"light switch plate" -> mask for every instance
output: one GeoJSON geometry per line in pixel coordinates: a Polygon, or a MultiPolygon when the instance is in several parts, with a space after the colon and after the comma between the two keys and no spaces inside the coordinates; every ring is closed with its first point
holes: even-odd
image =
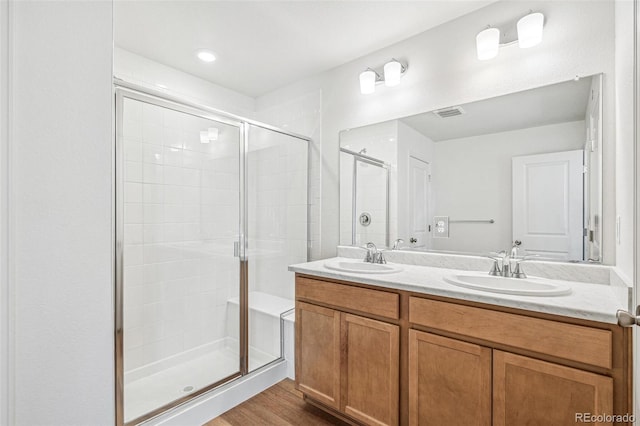
{"type": "Polygon", "coordinates": [[[433,238],[449,238],[449,216],[434,216],[434,227],[433,238]]]}

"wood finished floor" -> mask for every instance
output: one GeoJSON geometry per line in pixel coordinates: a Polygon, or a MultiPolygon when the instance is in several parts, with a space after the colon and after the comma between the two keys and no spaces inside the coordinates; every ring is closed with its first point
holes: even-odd
{"type": "Polygon", "coordinates": [[[296,390],[292,380],[286,379],[223,414],[219,417],[208,422],[203,426],[312,426],[333,425],[348,426],[348,425],[317,408],[305,403],[300,392],[296,390]]]}

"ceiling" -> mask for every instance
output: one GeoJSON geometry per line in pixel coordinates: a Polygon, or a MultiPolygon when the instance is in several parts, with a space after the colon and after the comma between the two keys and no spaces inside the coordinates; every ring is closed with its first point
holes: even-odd
{"type": "Polygon", "coordinates": [[[432,112],[425,113],[401,119],[403,122],[436,142],[473,136],[489,134],[566,122],[584,120],[588,102],[592,78],[583,78],[577,81],[569,81],[462,105],[464,114],[455,117],[441,118],[432,112]]]}
{"type": "Polygon", "coordinates": [[[178,69],[252,97],[256,97],[323,71],[328,70],[410,37],[487,5],[496,0],[394,1],[193,1],[184,0],[162,1],[138,1],[123,0],[114,2],[114,20],[115,42],[117,46],[147,58],[178,69]],[[205,48],[214,51],[218,59],[209,65],[195,58],[195,50],[205,48]]]}

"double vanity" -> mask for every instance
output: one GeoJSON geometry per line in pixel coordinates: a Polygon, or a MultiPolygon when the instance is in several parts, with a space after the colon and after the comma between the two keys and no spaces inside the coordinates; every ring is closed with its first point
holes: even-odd
{"type": "Polygon", "coordinates": [[[459,424],[463,425],[576,424],[577,416],[605,415],[603,424],[629,424],[625,414],[632,412],[631,387],[631,330],[617,325],[616,310],[628,308],[629,287],[607,266],[533,262],[527,266],[528,279],[490,276],[491,261],[477,257],[427,253],[389,252],[386,265],[363,262],[363,249],[342,247],[337,258],[290,266],[296,275],[296,385],[307,401],[352,424],[378,425],[459,424]]]}

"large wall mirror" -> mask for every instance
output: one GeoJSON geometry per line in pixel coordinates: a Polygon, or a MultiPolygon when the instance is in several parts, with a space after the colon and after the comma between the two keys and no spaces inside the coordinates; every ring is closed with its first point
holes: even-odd
{"type": "Polygon", "coordinates": [[[363,245],[370,241],[382,248],[401,237],[404,249],[482,254],[511,247],[518,240],[526,253],[545,259],[600,262],[602,258],[602,144],[607,143],[602,136],[602,75],[595,75],[506,95],[343,131],[340,136],[340,241],[342,245],[363,245]]]}

